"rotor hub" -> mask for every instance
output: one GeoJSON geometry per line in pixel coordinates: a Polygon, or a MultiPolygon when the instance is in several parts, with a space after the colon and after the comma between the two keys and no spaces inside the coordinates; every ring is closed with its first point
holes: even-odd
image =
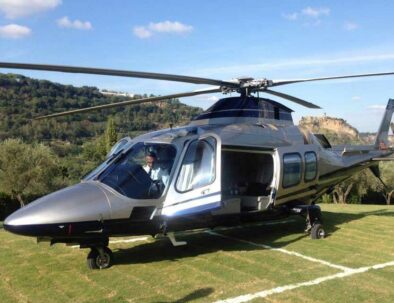
{"type": "Polygon", "coordinates": [[[240,84],[240,88],[247,88],[250,90],[259,90],[264,89],[268,87],[272,86],[273,82],[272,80],[269,80],[265,78],[261,79],[248,78],[246,79],[237,79],[240,80],[239,86],[240,84]]]}

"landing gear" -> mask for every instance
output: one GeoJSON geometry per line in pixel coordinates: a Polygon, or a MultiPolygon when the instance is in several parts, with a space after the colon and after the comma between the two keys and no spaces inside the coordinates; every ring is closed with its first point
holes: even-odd
{"type": "Polygon", "coordinates": [[[310,231],[310,235],[312,239],[321,239],[325,237],[325,232],[322,225],[323,224],[317,223],[313,225],[310,231]]]}
{"type": "Polygon", "coordinates": [[[106,269],[112,266],[113,262],[113,255],[111,250],[107,247],[91,247],[91,251],[89,253],[87,257],[87,264],[90,269],[106,269]]]}
{"type": "Polygon", "coordinates": [[[323,239],[326,235],[324,228],[323,230],[322,219],[321,210],[319,206],[315,205],[301,205],[295,207],[291,209],[292,212],[300,215],[306,218],[306,224],[305,233],[309,233],[312,239],[323,239]]]}
{"type": "Polygon", "coordinates": [[[187,242],[185,241],[177,241],[173,232],[168,232],[167,235],[171,242],[174,247],[187,245],[187,242]]]}

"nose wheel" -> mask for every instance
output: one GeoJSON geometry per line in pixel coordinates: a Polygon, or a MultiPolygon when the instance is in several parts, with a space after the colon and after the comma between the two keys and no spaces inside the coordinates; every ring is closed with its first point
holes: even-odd
{"type": "Polygon", "coordinates": [[[111,250],[107,247],[92,247],[87,257],[87,264],[90,269],[106,269],[112,266],[113,262],[113,254],[111,250]]]}

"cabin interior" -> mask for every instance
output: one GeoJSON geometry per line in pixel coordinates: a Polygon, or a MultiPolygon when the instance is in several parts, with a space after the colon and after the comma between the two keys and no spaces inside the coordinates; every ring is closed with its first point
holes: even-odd
{"type": "Polygon", "coordinates": [[[258,211],[266,209],[268,205],[271,191],[271,184],[273,177],[274,170],[273,165],[273,158],[272,154],[258,151],[236,150],[229,150],[223,149],[222,152],[221,174],[222,178],[221,184],[224,204],[224,210],[230,213],[258,211]]]}

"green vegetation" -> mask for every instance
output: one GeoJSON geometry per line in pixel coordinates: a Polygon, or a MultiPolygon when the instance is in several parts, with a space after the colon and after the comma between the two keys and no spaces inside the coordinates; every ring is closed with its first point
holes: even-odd
{"type": "MultiPolygon", "coordinates": [[[[83,114],[42,121],[35,121],[31,118],[52,113],[122,101],[130,99],[125,97],[110,97],[102,95],[96,87],[75,87],[42,80],[37,80],[19,75],[9,74],[0,74],[0,141],[9,138],[20,138],[27,142],[61,140],[80,145],[93,138],[103,134],[109,116],[113,115],[113,122],[120,136],[136,134],[140,132],[166,127],[171,123],[177,125],[184,123],[200,112],[200,108],[187,106],[176,100],[171,100],[157,104],[143,104],[104,110],[83,114]]],[[[132,99],[137,99],[148,95],[137,95],[132,99]]]]}
{"type": "Polygon", "coordinates": [[[49,147],[42,144],[26,144],[18,139],[8,139],[0,143],[0,187],[3,192],[11,196],[11,198],[16,198],[22,208],[24,205],[24,197],[29,196],[35,196],[42,195],[55,188],[65,184],[61,179],[61,168],[57,157],[49,147]]]}
{"type": "MultiPolygon", "coordinates": [[[[180,235],[178,239],[189,241],[186,247],[172,247],[168,239],[148,240],[130,243],[110,244],[117,262],[111,269],[100,271],[90,271],[84,263],[88,251],[57,245],[50,247],[46,244],[37,245],[32,238],[15,236],[0,229],[0,241],[2,245],[0,252],[0,286],[1,302],[41,302],[89,302],[210,302],[296,283],[309,281],[337,273],[341,270],[309,260],[256,246],[252,243],[269,245],[327,261],[334,264],[355,268],[394,261],[394,210],[393,206],[365,205],[322,205],[324,222],[328,237],[322,240],[312,240],[302,233],[305,221],[296,216],[287,224],[251,226],[238,229],[215,231],[229,237],[254,242],[246,243],[201,232],[180,235]]],[[[324,282],[318,285],[301,287],[252,302],[391,302],[394,295],[394,267],[386,267],[324,282]]]]}
{"type": "MultiPolygon", "coordinates": [[[[369,201],[374,201],[379,204],[385,204],[390,205],[394,191],[394,162],[380,162],[377,167],[380,172],[380,177],[387,187],[384,186],[368,169],[356,174],[349,179],[336,186],[331,194],[320,199],[320,202],[331,203],[369,203],[369,201]]],[[[337,133],[324,129],[319,132],[326,136],[333,145],[350,144],[367,144],[361,139],[344,135],[340,136],[337,133]]]]}

